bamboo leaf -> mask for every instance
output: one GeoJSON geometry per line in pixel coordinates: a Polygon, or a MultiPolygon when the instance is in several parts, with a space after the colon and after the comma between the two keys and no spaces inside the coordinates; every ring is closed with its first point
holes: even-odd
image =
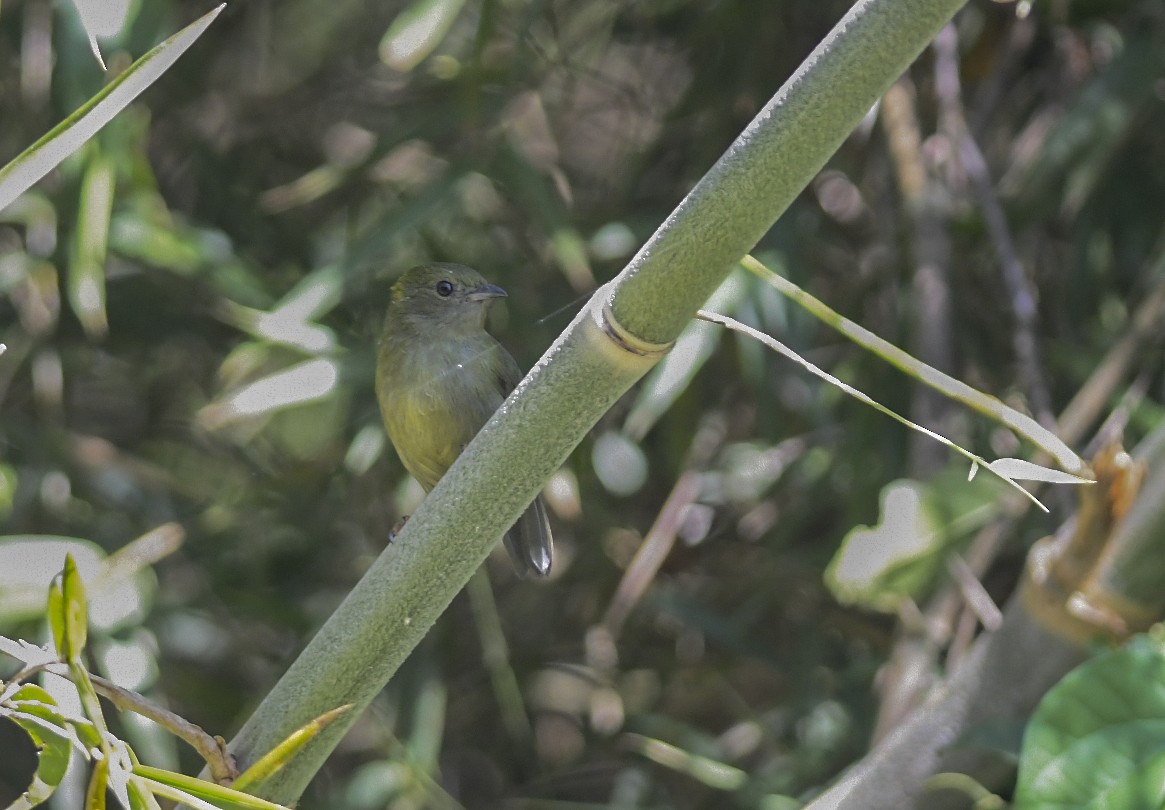
{"type": "Polygon", "coordinates": [[[115,175],[111,161],[98,152],[86,168],[80,195],[80,207],[68,283],[68,298],[75,313],[89,337],[103,337],[108,328],[106,312],[105,264],[115,183],[115,175]]]}
{"type": "Polygon", "coordinates": [[[353,708],[352,704],[346,704],[316,718],[298,729],[290,735],[286,739],[257,761],[234,781],[234,787],[239,790],[244,790],[249,786],[262,783],[287,763],[309,742],[321,731],[338,718],[353,708]]]}
{"type": "Polygon", "coordinates": [[[1086,466],[1081,458],[1058,437],[1030,417],[1012,408],[996,398],[986,394],[918,360],[906,352],[831,309],[826,304],[775,273],[751,256],[745,256],[741,264],[823,322],[854,342],[879,356],[913,378],[948,397],[1001,422],[1054,457],[1064,470],[1083,470],[1086,466]]]}
{"type": "Polygon", "coordinates": [[[164,73],[202,34],[224,7],[224,3],[154,48],[140,58],[124,72],[66,119],[0,170],[0,210],[4,209],[20,195],[74,152],[164,73]]]}
{"type": "Polygon", "coordinates": [[[260,798],[233,788],[220,785],[204,780],[165,770],[139,764],[134,767],[134,774],[150,782],[170,787],[181,791],[204,802],[246,808],[253,810],[288,810],[284,806],[260,798]]]}
{"type": "Polygon", "coordinates": [[[998,475],[1014,480],[1026,480],[1065,484],[1091,484],[1096,482],[1090,479],[1042,466],[1029,461],[1015,458],[1002,458],[991,462],[987,467],[998,475]]]}

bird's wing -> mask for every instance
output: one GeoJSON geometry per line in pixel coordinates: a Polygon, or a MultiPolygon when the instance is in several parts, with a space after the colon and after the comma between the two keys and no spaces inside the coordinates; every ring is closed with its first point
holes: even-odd
{"type": "Polygon", "coordinates": [[[505,348],[498,344],[498,360],[495,366],[495,371],[497,378],[498,388],[504,400],[511,393],[524,376],[516,361],[505,348]]]}

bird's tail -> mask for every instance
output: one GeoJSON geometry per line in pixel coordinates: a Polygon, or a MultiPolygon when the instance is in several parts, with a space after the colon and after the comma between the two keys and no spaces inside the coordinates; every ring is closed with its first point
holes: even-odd
{"type": "Polygon", "coordinates": [[[551,569],[553,554],[552,537],[545,505],[541,496],[538,496],[504,537],[504,542],[519,576],[546,577],[551,569]]]}

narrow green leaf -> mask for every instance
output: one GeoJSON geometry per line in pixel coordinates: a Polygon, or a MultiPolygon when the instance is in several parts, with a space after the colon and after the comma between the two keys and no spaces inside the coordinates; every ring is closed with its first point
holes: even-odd
{"type": "Polygon", "coordinates": [[[156,80],[196,41],[224,7],[224,3],[151,50],[71,115],[0,170],[0,211],[4,208],[82,145],[156,80]]]}
{"type": "Polygon", "coordinates": [[[155,797],[148,781],[135,775],[130,778],[129,786],[130,810],[162,810],[161,806],[155,797]]]}
{"type": "Polygon", "coordinates": [[[208,781],[165,770],[139,764],[134,767],[134,774],[151,782],[177,789],[201,800],[221,805],[227,805],[255,810],[288,810],[283,806],[257,797],[234,788],[222,786],[208,781]]]}
{"type": "Polygon", "coordinates": [[[233,782],[236,789],[243,790],[254,785],[261,784],[293,758],[296,754],[322,730],[354,707],[350,704],[345,704],[321,715],[299,728],[257,761],[233,782]]]}
{"type": "Polygon", "coordinates": [[[184,807],[188,807],[192,810],[222,810],[218,806],[180,789],[152,780],[138,777],[145,788],[153,794],[169,800],[184,807]]]}
{"type": "MultiPolygon", "coordinates": [[[[990,469],[990,464],[984,459],[943,436],[903,417],[861,391],[833,376],[806,360],[794,351],[770,336],[724,315],[700,310],[698,316],[704,320],[721,325],[754,338],[783,356],[797,363],[810,373],[838,388],[850,396],[866,404],[898,422],[941,443],[975,463],[990,469]]],[[[1049,511],[1037,498],[1009,477],[997,473],[999,478],[1025,496],[1044,512],[1049,511]]]]}
{"type": "Polygon", "coordinates": [[[66,609],[62,586],[63,574],[57,574],[50,583],[47,602],[47,616],[54,645],[57,656],[60,660],[68,660],[68,647],[66,625],[66,609]]]}
{"type": "MultiPolygon", "coordinates": [[[[84,586],[75,562],[71,554],[66,556],[64,569],[62,573],[62,600],[64,639],[64,658],[71,663],[79,660],[87,640],[87,604],[84,586]]],[[[57,649],[61,648],[60,641],[57,649]]]]}
{"type": "Polygon", "coordinates": [[[821,301],[772,271],[752,256],[746,256],[740,264],[767,282],[785,296],[847,338],[879,356],[913,378],[950,398],[999,421],[1030,441],[1055,458],[1064,470],[1083,470],[1086,466],[1081,458],[1058,437],[1030,417],[1010,407],[995,397],[985,394],[958,380],[922,362],[858,324],[842,316],[821,301]]]}
{"type": "Polygon", "coordinates": [[[108,328],[106,313],[105,263],[115,182],[115,174],[111,161],[99,153],[87,165],[81,188],[79,212],[68,283],[68,298],[75,314],[89,337],[103,337],[108,328]]]}
{"type": "Polygon", "coordinates": [[[991,462],[988,466],[996,474],[1014,480],[1030,480],[1064,484],[1094,484],[1094,480],[1041,466],[1025,460],[1013,458],[1002,458],[991,462]]]}
{"type": "Polygon", "coordinates": [[[98,758],[95,762],[87,789],[84,809],[89,810],[106,810],[106,789],[108,782],[109,761],[105,758],[98,758]]]}

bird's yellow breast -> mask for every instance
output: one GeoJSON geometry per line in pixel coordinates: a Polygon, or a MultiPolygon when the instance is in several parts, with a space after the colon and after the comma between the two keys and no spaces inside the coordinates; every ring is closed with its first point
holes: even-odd
{"type": "Polygon", "coordinates": [[[382,345],[377,368],[377,392],[387,432],[405,467],[427,491],[436,484],[463,449],[504,400],[497,372],[499,345],[483,331],[482,339],[449,341],[437,340],[406,347],[387,341],[382,345]]]}

